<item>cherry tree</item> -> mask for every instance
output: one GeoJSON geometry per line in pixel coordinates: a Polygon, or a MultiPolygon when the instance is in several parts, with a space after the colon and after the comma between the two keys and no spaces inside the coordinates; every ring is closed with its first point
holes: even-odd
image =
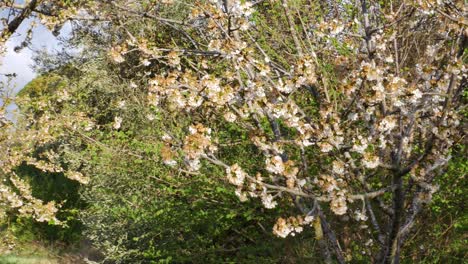
{"type": "MultiPolygon", "coordinates": [[[[168,131],[161,139],[166,146],[160,151],[165,164],[195,175],[201,169],[219,165],[225,172],[223,179],[231,184],[240,201],[258,198],[267,209],[286,205],[295,205],[298,214],[281,216],[272,228],[274,234],[280,237],[295,236],[309,228],[313,228],[325,261],[331,264],[332,258],[343,264],[353,256],[348,240],[354,240],[375,263],[399,263],[401,249],[416,222],[418,215],[437,190],[434,179],[442,174],[450,156],[451,147],[463,138],[462,122],[464,105],[463,93],[466,86],[466,58],[467,36],[466,7],[459,1],[405,0],[382,3],[378,1],[294,1],[283,0],[255,1],[225,0],[194,1],[172,0],[150,1],[90,1],[83,9],[84,14],[95,19],[84,22],[107,29],[112,43],[106,51],[115,66],[122,68],[123,78],[131,79],[131,86],[148,90],[147,106],[155,111],[165,111],[193,117],[194,123],[184,129],[185,135],[168,131]],[[241,164],[223,158],[232,142],[246,139],[252,160],[262,160],[256,164],[241,164]],[[223,134],[226,122],[245,137],[226,140],[223,134]],[[173,35],[158,36],[156,26],[172,29],[173,35]],[[183,15],[171,17],[171,10],[183,10],[183,15]],[[139,31],[129,27],[131,23],[140,25],[139,31]],[[347,234],[338,238],[338,232],[347,234]]],[[[113,127],[118,130],[126,120],[116,116],[113,127]]],[[[70,172],[77,180],[86,181],[83,175],[70,172]]],[[[46,169],[61,170],[50,165],[46,169]]]]}
{"type": "MultiPolygon", "coordinates": [[[[31,188],[27,182],[15,173],[15,169],[22,164],[28,164],[46,172],[63,172],[69,178],[85,184],[88,179],[78,171],[67,170],[62,167],[52,153],[44,153],[49,159],[34,157],[34,152],[37,147],[54,141],[57,137],[56,131],[50,128],[63,124],[63,119],[54,119],[46,114],[34,121],[38,123],[47,124],[37,129],[26,129],[20,120],[12,120],[12,113],[8,111],[8,106],[16,101],[10,90],[11,79],[15,77],[18,73],[8,73],[0,88],[0,177],[1,181],[0,186],[0,218],[5,217],[6,211],[16,211],[19,215],[31,217],[39,222],[47,222],[57,224],[62,224],[55,216],[60,206],[55,201],[45,202],[33,196],[31,188]]],[[[0,8],[2,15],[0,31],[0,56],[4,55],[6,42],[15,35],[21,26],[27,26],[26,34],[21,44],[14,51],[18,51],[28,45],[33,36],[33,29],[39,22],[53,30],[57,31],[67,21],[71,19],[81,19],[85,18],[77,15],[79,4],[65,1],[52,1],[32,0],[30,1],[1,1],[0,8]]],[[[42,105],[43,109],[47,109],[48,105],[42,105]]],[[[9,67],[4,65],[0,66],[9,67]]]]}
{"type": "Polygon", "coordinates": [[[159,111],[163,109],[202,117],[187,129],[184,137],[171,135],[170,130],[162,139],[167,143],[162,155],[167,165],[185,167],[190,171],[197,171],[204,165],[213,164],[225,169],[227,181],[233,185],[240,201],[259,198],[266,208],[273,208],[286,201],[295,205],[300,213],[278,219],[272,230],[279,238],[297,234],[309,225],[314,228],[326,262],[331,262],[332,255],[342,264],[349,258],[346,242],[338,240],[332,221],[337,218],[357,227],[352,239],[360,239],[364,254],[372,255],[373,261],[380,263],[399,263],[400,250],[415,223],[416,218],[437,188],[433,183],[435,177],[442,174],[454,143],[462,139],[460,111],[463,107],[462,93],[466,85],[466,7],[456,1],[393,1],[384,4],[362,0],[357,4],[347,1],[336,1],[337,9],[323,17],[311,12],[314,3],[306,1],[161,1],[160,5],[148,6],[135,4],[123,8],[123,3],[113,2],[125,12],[177,28],[187,43],[159,43],[143,35],[136,36],[128,31],[122,31],[125,40],[120,40],[108,52],[116,64],[125,64],[132,54],[139,56],[141,64],[151,77],[148,81],[148,105],[159,111]],[[248,167],[237,163],[226,163],[220,154],[230,148],[219,143],[220,130],[212,125],[216,119],[231,123],[246,134],[250,143],[256,147],[252,157],[263,156],[263,166],[248,167]],[[166,5],[179,5],[191,11],[182,21],[158,17],[158,9],[166,5]],[[165,70],[161,72],[156,65],[165,65],[165,70]]]}

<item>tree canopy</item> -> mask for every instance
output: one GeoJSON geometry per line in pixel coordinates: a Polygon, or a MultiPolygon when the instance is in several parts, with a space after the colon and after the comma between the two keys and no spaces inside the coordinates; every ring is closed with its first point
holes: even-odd
{"type": "MultiPolygon", "coordinates": [[[[67,227],[71,219],[60,215],[60,207],[79,210],[77,219],[85,225],[83,234],[102,251],[104,263],[197,262],[220,260],[250,262],[255,255],[264,257],[265,262],[348,262],[399,263],[410,259],[404,247],[412,244],[413,237],[432,203],[447,176],[455,189],[464,187],[456,178],[464,179],[466,168],[465,132],[467,72],[467,10],[462,1],[325,1],[291,0],[250,1],[231,0],[91,1],[32,1],[17,6],[13,0],[0,6],[12,13],[1,33],[4,42],[27,17],[35,17],[56,33],[64,23],[71,23],[70,54],[41,55],[36,60],[43,73],[21,91],[16,100],[22,115],[14,122],[3,119],[5,105],[0,112],[0,149],[2,209],[7,213],[67,227]],[[37,184],[24,173],[24,166],[31,166],[51,176],[58,174],[83,186],[77,190],[69,185],[74,202],[70,203],[35,195],[37,184]],[[283,255],[273,251],[283,247],[293,248],[291,252],[283,255]]],[[[25,38],[25,46],[32,37],[29,33],[25,38]]],[[[455,202],[461,194],[449,198],[455,202]]]]}

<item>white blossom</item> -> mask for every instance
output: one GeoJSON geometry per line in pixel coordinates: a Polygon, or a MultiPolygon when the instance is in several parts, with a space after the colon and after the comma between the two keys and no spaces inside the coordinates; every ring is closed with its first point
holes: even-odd
{"type": "Polygon", "coordinates": [[[122,117],[115,117],[114,119],[113,128],[116,130],[120,129],[122,121],[123,121],[122,117]]]}
{"type": "Polygon", "coordinates": [[[267,170],[272,173],[278,174],[282,174],[285,169],[284,164],[281,157],[279,156],[274,156],[274,157],[266,159],[266,170],[267,170]]]}
{"type": "Polygon", "coordinates": [[[356,210],[355,213],[355,219],[358,221],[366,221],[368,218],[364,211],[362,213],[360,210],[356,210]]]}
{"type": "Polygon", "coordinates": [[[243,171],[237,163],[226,169],[227,176],[230,183],[236,186],[242,186],[246,177],[247,174],[243,171]]]}
{"type": "Polygon", "coordinates": [[[352,149],[354,151],[363,154],[365,150],[366,150],[368,146],[368,142],[367,139],[363,138],[362,136],[358,136],[358,139],[359,141],[354,140],[354,143],[352,149]]]}
{"type": "Polygon", "coordinates": [[[236,116],[235,114],[229,111],[225,113],[224,116],[225,120],[232,123],[233,122],[235,122],[237,117],[236,116]]]}
{"type": "Polygon", "coordinates": [[[385,117],[379,124],[379,130],[383,132],[388,132],[392,130],[397,126],[397,122],[395,118],[389,117],[385,117]]]}
{"type": "Polygon", "coordinates": [[[275,208],[277,206],[277,202],[273,200],[275,198],[270,194],[266,194],[266,192],[261,194],[261,200],[265,208],[270,209],[275,208]]]}
{"type": "Polygon", "coordinates": [[[345,167],[343,162],[339,161],[335,161],[337,160],[333,161],[332,166],[333,164],[333,172],[336,174],[340,175],[344,174],[345,170],[345,167]]]}
{"type": "Polygon", "coordinates": [[[347,211],[347,206],[346,199],[344,196],[340,195],[341,196],[335,197],[333,198],[330,204],[331,209],[334,213],[338,215],[342,215],[346,213],[347,211]]]}
{"type": "Polygon", "coordinates": [[[380,163],[379,157],[377,156],[375,156],[369,153],[367,153],[364,155],[364,159],[362,160],[363,164],[366,168],[372,169],[378,167],[380,163]]]}

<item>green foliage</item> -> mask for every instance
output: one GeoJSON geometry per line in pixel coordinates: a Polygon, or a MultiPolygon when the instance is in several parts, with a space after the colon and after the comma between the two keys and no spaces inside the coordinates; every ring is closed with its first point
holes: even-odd
{"type": "Polygon", "coordinates": [[[25,86],[18,94],[19,98],[20,97],[28,96],[32,98],[36,98],[42,96],[50,96],[59,89],[65,87],[67,84],[65,79],[56,74],[52,73],[37,77],[25,86]]]}
{"type": "MultiPolygon", "coordinates": [[[[75,241],[81,237],[81,230],[105,256],[104,262],[115,263],[183,263],[254,262],[265,263],[280,262],[284,260],[316,259],[314,247],[311,230],[307,230],[302,238],[279,239],[273,236],[271,227],[278,216],[294,213],[286,201],[281,210],[265,210],[258,200],[240,204],[232,186],[224,182],[224,172],[215,167],[209,167],[196,175],[172,169],[162,164],[160,153],[162,144],[160,139],[165,131],[170,131],[175,138],[182,136],[184,127],[196,120],[196,116],[171,115],[158,110],[145,109],[140,103],[145,97],[144,91],[139,91],[123,83],[117,83],[111,69],[93,63],[89,63],[79,71],[59,71],[50,75],[54,78],[58,73],[67,85],[60,88],[66,89],[75,100],[63,102],[60,108],[61,114],[66,115],[78,111],[87,113],[87,117],[94,121],[100,129],[61,135],[56,146],[48,146],[59,152],[63,163],[68,166],[73,162],[80,164],[82,172],[92,176],[90,184],[80,188],[77,183],[69,180],[59,173],[42,173],[26,164],[17,169],[17,173],[30,182],[36,196],[45,200],[65,201],[58,218],[69,221],[66,228],[34,223],[27,219],[18,219],[13,228],[18,236],[22,236],[27,240],[35,239],[75,241]],[[111,127],[115,116],[123,117],[122,127],[116,130],[111,127]],[[125,101],[125,107],[118,107],[119,101],[125,101]],[[148,114],[152,114],[154,119],[148,120],[148,114]]],[[[248,140],[248,136],[233,124],[221,123],[213,127],[224,135],[219,139],[230,148],[219,152],[227,160],[247,165],[253,169],[264,161],[250,158],[255,149],[248,140]]],[[[22,96],[29,95],[31,105],[53,98],[46,93],[31,98],[32,92],[24,91],[22,96]]],[[[45,74],[37,83],[49,83],[45,74]]],[[[27,88],[34,91],[36,87],[31,85],[27,88]]],[[[44,149],[37,149],[39,155],[44,149]]],[[[23,104],[24,109],[32,110],[23,104]]]]}
{"type": "MultiPolygon", "coordinates": [[[[36,240],[52,243],[58,242],[68,244],[73,244],[77,242],[81,239],[82,224],[79,218],[79,212],[86,206],[79,194],[79,183],[69,179],[61,172],[45,172],[31,165],[24,163],[15,168],[15,172],[19,177],[27,182],[31,187],[33,196],[38,198],[45,202],[54,201],[60,203],[61,209],[57,215],[57,219],[63,222],[64,226],[57,226],[56,223],[38,222],[30,218],[19,217],[14,211],[11,211],[8,218],[9,229],[19,240],[24,242],[36,240]]],[[[57,92],[68,87],[68,83],[66,79],[54,73],[49,73],[38,77],[25,86],[23,90],[18,94],[19,100],[19,106],[24,114],[30,116],[34,122],[48,111],[54,110],[59,112],[62,106],[52,103],[55,99],[57,92]]],[[[46,160],[43,156],[44,152],[51,150],[57,151],[57,148],[61,148],[65,142],[63,137],[59,136],[54,143],[52,142],[47,145],[37,146],[32,149],[32,156],[40,160],[46,160]]],[[[26,129],[34,130],[35,126],[29,125],[26,129]]]]}
{"type": "Polygon", "coordinates": [[[468,189],[466,178],[468,174],[468,163],[466,150],[466,146],[462,145],[457,145],[452,152],[453,157],[449,164],[447,171],[439,178],[435,181],[439,186],[439,191],[434,194],[433,201],[428,209],[423,212],[418,224],[419,228],[415,231],[418,236],[409,241],[407,253],[408,259],[408,263],[462,263],[467,257],[467,241],[466,234],[468,230],[468,216],[464,205],[467,199],[468,189]]]}
{"type": "Polygon", "coordinates": [[[29,218],[18,218],[12,215],[12,229],[17,237],[27,240],[36,240],[52,242],[58,242],[70,244],[78,242],[81,238],[82,224],[79,218],[79,211],[85,207],[85,203],[81,199],[79,195],[79,184],[67,178],[61,173],[46,173],[34,167],[27,165],[22,165],[15,171],[19,176],[29,182],[33,190],[32,194],[46,202],[51,201],[57,201],[61,202],[61,209],[58,213],[57,218],[61,221],[65,222],[65,226],[59,226],[52,223],[41,223],[29,218]]]}

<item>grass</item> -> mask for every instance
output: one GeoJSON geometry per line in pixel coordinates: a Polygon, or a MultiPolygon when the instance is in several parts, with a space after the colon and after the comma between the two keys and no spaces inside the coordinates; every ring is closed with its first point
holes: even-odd
{"type": "Polygon", "coordinates": [[[0,264],[56,264],[60,263],[56,260],[48,258],[50,257],[34,256],[20,256],[12,254],[11,254],[4,256],[0,256],[0,264]]]}
{"type": "Polygon", "coordinates": [[[2,243],[0,243],[0,264],[78,264],[83,262],[79,256],[68,253],[61,253],[59,249],[56,247],[47,246],[40,242],[36,241],[20,241],[16,239],[10,234],[3,232],[0,236],[3,236],[2,243]]]}

